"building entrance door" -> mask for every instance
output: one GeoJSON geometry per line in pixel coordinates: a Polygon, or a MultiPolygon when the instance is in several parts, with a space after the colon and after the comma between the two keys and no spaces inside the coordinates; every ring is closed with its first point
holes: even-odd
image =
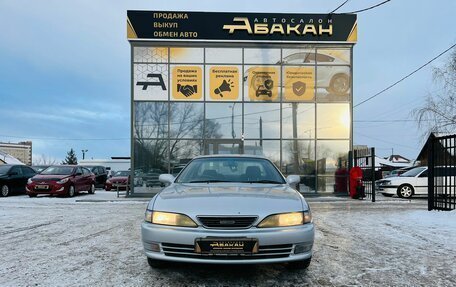
{"type": "Polygon", "coordinates": [[[206,155],[217,154],[243,154],[244,152],[244,145],[242,140],[238,139],[209,139],[204,141],[204,154],[206,155]]]}

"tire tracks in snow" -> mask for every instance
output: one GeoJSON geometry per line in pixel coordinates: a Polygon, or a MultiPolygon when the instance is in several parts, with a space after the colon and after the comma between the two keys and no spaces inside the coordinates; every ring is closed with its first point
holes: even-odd
{"type": "Polygon", "coordinates": [[[55,244],[58,246],[64,246],[68,245],[73,242],[77,241],[78,242],[83,240],[87,240],[100,235],[104,233],[106,233],[114,229],[118,229],[120,227],[124,226],[124,224],[119,224],[110,228],[99,231],[94,233],[79,237],[66,241],[59,243],[55,244]]]}
{"type": "Polygon", "coordinates": [[[52,224],[60,222],[62,220],[56,220],[58,221],[47,222],[30,226],[19,228],[7,231],[0,233],[0,237],[1,236],[13,233],[19,232],[32,230],[43,226],[47,226],[52,224]]]}

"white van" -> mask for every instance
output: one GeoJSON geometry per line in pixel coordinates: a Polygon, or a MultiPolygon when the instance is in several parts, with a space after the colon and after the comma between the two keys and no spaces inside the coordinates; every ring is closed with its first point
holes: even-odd
{"type": "MultiPolygon", "coordinates": [[[[376,181],[376,190],[383,194],[385,196],[390,197],[394,195],[397,195],[402,198],[409,198],[415,195],[428,195],[428,167],[423,166],[414,168],[398,176],[388,178],[376,181]]],[[[451,166],[441,167],[437,166],[434,171],[435,175],[435,185],[446,187],[450,186],[454,188],[455,177],[456,173],[456,167],[451,166]]]]}

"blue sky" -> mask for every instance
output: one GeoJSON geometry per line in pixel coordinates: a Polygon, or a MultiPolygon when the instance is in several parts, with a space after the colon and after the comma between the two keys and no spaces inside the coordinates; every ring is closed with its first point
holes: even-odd
{"type": "MultiPolygon", "coordinates": [[[[88,158],[108,158],[112,156],[128,156],[130,152],[130,102],[129,45],[126,39],[126,11],[130,9],[192,11],[221,11],[327,13],[344,1],[286,1],[217,1],[213,0],[193,1],[72,1],[46,0],[40,1],[0,0],[0,22],[2,29],[0,44],[0,141],[32,140],[35,158],[43,155],[61,160],[70,148],[74,148],[81,159],[81,149],[88,149],[88,158]]],[[[354,50],[354,104],[369,97],[410,72],[456,42],[453,14],[456,9],[456,0],[429,1],[394,0],[382,6],[358,15],[358,42],[354,50]]],[[[410,111],[424,102],[424,97],[438,89],[432,80],[432,67],[441,66],[446,57],[442,58],[377,98],[354,109],[354,143],[377,147],[380,155],[389,155],[393,147],[395,152],[414,159],[422,145],[422,133],[414,122],[356,122],[366,120],[412,119],[410,111]]],[[[337,12],[347,12],[367,7],[382,1],[351,0],[337,12]]]]}

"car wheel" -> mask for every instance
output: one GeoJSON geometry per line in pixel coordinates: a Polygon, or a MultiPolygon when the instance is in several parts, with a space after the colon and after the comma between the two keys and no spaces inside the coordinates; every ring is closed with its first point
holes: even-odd
{"type": "Polygon", "coordinates": [[[302,260],[289,262],[287,267],[290,269],[307,269],[309,266],[311,262],[312,257],[309,258],[304,260],[302,260]]]}
{"type": "Polygon", "coordinates": [[[399,186],[397,193],[399,197],[404,198],[410,198],[414,193],[413,187],[410,185],[407,184],[399,186]]]}
{"type": "Polygon", "coordinates": [[[382,193],[383,196],[387,197],[391,197],[394,195],[392,194],[382,193]]]}
{"type": "Polygon", "coordinates": [[[148,263],[151,268],[163,268],[167,266],[167,262],[160,260],[155,259],[147,258],[148,263]]]}
{"type": "Polygon", "coordinates": [[[337,74],[331,79],[330,84],[328,90],[331,93],[333,93],[337,95],[343,95],[347,93],[349,89],[350,85],[349,78],[347,75],[343,74],[337,74]]]}
{"type": "Polygon", "coordinates": [[[90,194],[94,194],[95,192],[95,185],[92,183],[89,191],[87,192],[90,194]]]}
{"type": "Polygon", "coordinates": [[[75,190],[74,186],[70,186],[69,188],[68,195],[69,197],[73,197],[75,194],[75,190]]]}
{"type": "Polygon", "coordinates": [[[6,197],[8,196],[10,191],[8,186],[7,185],[3,185],[1,188],[1,196],[6,197]]]}

